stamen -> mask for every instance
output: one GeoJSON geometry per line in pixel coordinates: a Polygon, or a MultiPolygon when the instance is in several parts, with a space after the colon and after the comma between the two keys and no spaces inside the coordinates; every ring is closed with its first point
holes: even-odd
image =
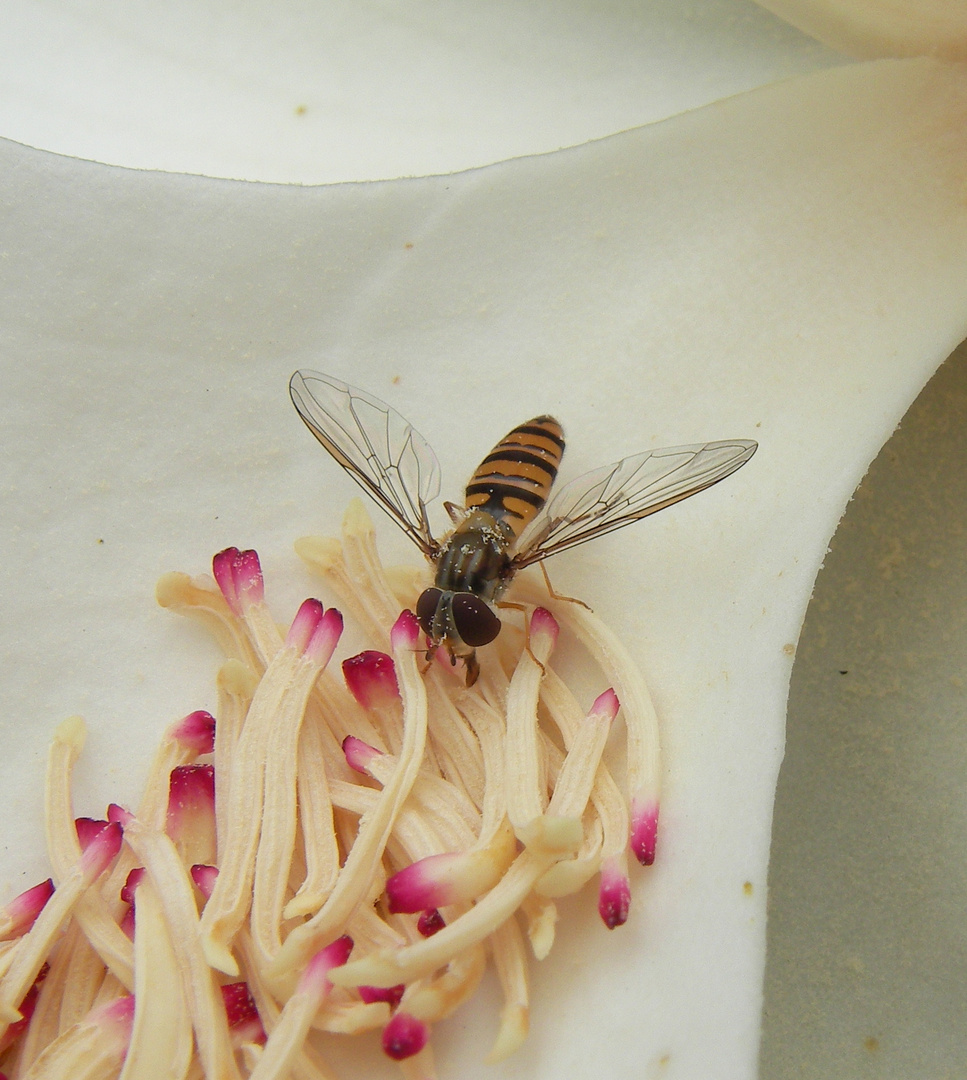
{"type": "Polygon", "coordinates": [[[220,988],[224,1004],[233,1046],[236,1050],[246,1043],[264,1045],[267,1038],[250,989],[246,981],[237,983],[223,984],[220,988]]]}
{"type": "Polygon", "coordinates": [[[136,888],[135,902],[137,911],[134,941],[135,969],[134,1022],[121,1080],[149,1075],[162,1060],[173,1076],[185,1076],[193,1053],[192,1020],[178,959],[156,887],[145,872],[136,888]]]}
{"type": "Polygon", "coordinates": [[[429,1035],[429,1029],[425,1023],[402,1011],[397,1011],[384,1029],[382,1037],[383,1051],[391,1058],[398,1061],[418,1054],[426,1045],[429,1035]]]}
{"type": "Polygon", "coordinates": [[[112,823],[104,826],[91,841],[40,912],[29,932],[22,938],[10,965],[0,982],[0,1024],[4,1030],[7,1025],[21,1019],[17,1008],[44,964],[56,938],[83,893],[107,868],[116,856],[122,841],[121,826],[112,823]]]}
{"type": "Polygon", "coordinates": [[[29,930],[54,891],[53,879],[48,879],[26,890],[7,903],[0,912],[0,941],[19,937],[29,930]]]}
{"type": "Polygon", "coordinates": [[[526,1037],[529,1008],[526,944],[539,960],[553,947],[559,911],[552,898],[572,893],[600,872],[599,916],[612,929],[629,915],[628,845],[643,863],[653,859],[657,818],[656,730],[649,726],[647,692],[625,654],[586,611],[552,597],[548,603],[618,688],[629,731],[630,806],[601,757],[619,697],[608,689],[585,712],[550,663],[559,623],[544,607],[532,611],[526,646],[513,626],[482,654],[480,681],[472,688],[422,661],[418,620],[408,609],[426,585],[414,572],[384,573],[365,511],[356,503],[346,515],[343,543],[306,541],[373,642],[394,654],[367,650],[342,663],[346,687],[326,668],[341,636],[343,616],[314,599],[303,602],[284,637],[266,604],[256,553],[227,549],[212,560],[217,582],[167,574],[157,589],[160,602],[204,619],[230,656],[218,673],[218,721],[201,709],[170,725],[154,758],[138,815],[112,803],[105,821],[73,817],[69,781],[85,732],[78,717],[57,730],[47,763],[47,829],[53,877],[0,908],[0,1054],[15,1041],[19,1075],[34,1076],[41,1053],[45,1075],[148,1075],[161,1061],[172,1074],[240,1080],[239,1065],[256,1080],[329,1074],[308,1036],[310,1029],[347,1034],[382,1028],[383,1046],[409,1080],[428,1080],[434,1074],[429,1029],[473,995],[492,956],[505,1000],[490,1060],[500,1060],[526,1037]],[[54,943],[49,984],[37,994],[54,943]],[[93,1000],[113,997],[107,1006],[89,1011],[93,1000]]]}
{"type": "Polygon", "coordinates": [[[342,670],[348,688],[358,703],[365,709],[377,709],[394,706],[399,702],[400,696],[394,665],[391,657],[384,653],[374,650],[367,650],[343,661],[342,670]]]}
{"type": "Polygon", "coordinates": [[[257,554],[254,550],[241,551],[237,548],[231,547],[220,552],[213,557],[212,565],[213,575],[227,603],[234,614],[241,617],[252,603],[261,603],[263,599],[263,578],[257,554]]]}
{"type": "MultiPolygon", "coordinates": [[[[283,984],[291,978],[319,942],[348,920],[365,898],[392,830],[393,825],[416,779],[422,761],[427,729],[427,702],[425,688],[418,670],[415,648],[419,633],[419,624],[412,612],[404,611],[396,621],[390,635],[404,709],[404,737],[397,767],[390,782],[383,788],[373,812],[361,819],[357,836],[343,866],[335,887],[324,905],[313,918],[293,930],[268,968],[269,978],[283,984]]],[[[395,979],[385,985],[392,985],[401,980],[395,979]]]]}
{"type": "Polygon", "coordinates": [[[422,937],[427,938],[432,936],[445,928],[446,922],[440,912],[435,906],[421,913],[417,923],[417,929],[422,937]]]}
{"type": "Polygon", "coordinates": [[[214,862],[216,853],[215,797],[215,781],[213,765],[180,765],[171,771],[166,824],[166,832],[174,841],[186,865],[214,862]]]}
{"type": "Polygon", "coordinates": [[[251,1073],[250,1080],[278,1080],[289,1075],[291,1065],[301,1050],[314,1017],[331,989],[330,974],[335,967],[345,963],[352,948],[352,939],[346,934],[312,956],[309,961],[291,997],[287,1000],[276,1024],[270,1034],[258,1063],[251,1073]]]}
{"type": "MultiPolygon", "coordinates": [[[[518,839],[525,844],[541,843],[544,838],[544,813],[546,802],[546,783],[543,774],[541,744],[537,716],[537,707],[541,680],[558,636],[558,623],[546,609],[537,608],[531,617],[529,632],[529,648],[522,653],[507,693],[507,727],[504,750],[504,773],[507,813],[518,839]]],[[[570,842],[565,840],[565,851],[570,842]]]]}
{"type": "Polygon", "coordinates": [[[610,930],[626,923],[630,906],[630,888],[626,862],[623,855],[609,857],[602,865],[598,910],[602,920],[610,930]]]}
{"type": "Polygon", "coordinates": [[[215,730],[215,718],[205,710],[197,710],[171,725],[166,733],[165,738],[169,740],[178,741],[197,755],[209,754],[214,750],[215,730]]]}
{"type": "Polygon", "coordinates": [[[362,1000],[366,1003],[385,1002],[394,1008],[399,1004],[406,988],[404,984],[398,984],[397,986],[384,988],[367,986],[356,987],[362,1000]]]}

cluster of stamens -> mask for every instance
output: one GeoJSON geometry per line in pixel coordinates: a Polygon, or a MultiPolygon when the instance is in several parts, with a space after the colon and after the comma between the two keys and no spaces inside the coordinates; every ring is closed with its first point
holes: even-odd
{"type": "Polygon", "coordinates": [[[0,909],[0,1080],[90,1076],[164,1076],[330,1077],[320,1033],[380,1032],[383,1049],[411,1078],[434,1076],[430,1030],[471,998],[490,960],[505,997],[489,1061],[511,1054],[527,1035],[529,999],[528,951],[541,960],[554,944],[557,901],[598,877],[598,913],[611,930],[629,915],[628,851],[645,865],[654,859],[658,776],[656,721],[646,689],[624,649],[588,610],[521,582],[518,593],[529,606],[524,634],[509,627],[487,651],[477,684],[468,690],[447,662],[425,663],[425,644],[412,609],[422,584],[412,571],[387,572],[376,555],[372,526],[360,504],[352,504],[340,540],[301,540],[297,550],[375,647],[333,664],[344,626],[340,611],[307,599],[283,633],[265,603],[261,569],[255,552],[229,549],[214,557],[214,581],[170,573],[158,584],[158,602],[204,621],[228,655],[218,674],[217,719],[197,711],[167,729],[138,808],[110,805],[103,820],[73,817],[70,776],[84,740],[84,722],[71,717],[55,733],[47,767],[46,826],[53,876],[0,909]],[[569,634],[592,657],[605,689],[584,709],[552,663],[559,631],[569,634]],[[625,766],[617,777],[602,756],[620,706],[627,733],[625,766]]]}

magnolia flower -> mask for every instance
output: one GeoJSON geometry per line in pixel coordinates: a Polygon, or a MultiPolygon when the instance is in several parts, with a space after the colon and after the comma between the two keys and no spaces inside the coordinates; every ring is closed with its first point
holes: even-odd
{"type": "MultiPolygon", "coordinates": [[[[850,67],[768,89],[583,149],[458,177],[337,191],[273,190],[110,172],[5,147],[11,283],[1,324],[16,378],[7,401],[14,491],[5,563],[18,663],[11,666],[9,717],[57,717],[71,697],[121,696],[133,671],[145,676],[145,703],[102,736],[123,763],[139,759],[158,719],[187,709],[175,684],[205,685],[207,659],[193,641],[154,675],[145,659],[171,647],[168,636],[142,641],[131,601],[101,647],[83,648],[104,621],[104,597],[127,597],[154,567],[157,536],[193,562],[199,527],[265,530],[269,513],[331,515],[345,495],[289,443],[272,404],[288,356],[330,348],[355,379],[402,403],[445,453],[453,498],[477,429],[528,401],[563,413],[575,459],[590,467],[645,445],[752,431],[764,445],[748,484],[588,556],[576,552],[559,570],[565,584],[607,615],[656,694],[668,769],[638,754],[639,796],[618,809],[605,782],[591,788],[598,829],[535,880],[527,930],[545,942],[557,897],[602,873],[599,910],[607,923],[629,913],[621,944],[587,945],[578,957],[591,999],[605,1001],[610,1025],[627,999],[634,1048],[602,1035],[556,1040],[542,1067],[557,1075],[579,1047],[661,1061],[667,1045],[704,1077],[711,1061],[741,1071],[755,1057],[769,827],[790,656],[815,572],[840,512],[864,469],[925,379],[963,333],[962,75],[930,61],[850,67]],[[637,884],[624,844],[639,863],[655,862],[643,920],[625,898],[637,884]]],[[[239,717],[282,635],[257,602],[242,628],[230,600],[209,582],[190,578],[165,594],[238,631],[218,688],[239,717]]],[[[345,836],[368,811],[379,813],[386,779],[353,782],[340,772],[314,818],[341,830],[286,918],[313,918],[334,893],[345,836]]],[[[133,944],[89,887],[72,911],[118,984],[133,990],[133,944]]],[[[428,838],[415,826],[392,856],[402,868],[446,852],[439,833],[474,826],[461,815],[428,838]]],[[[50,864],[61,888],[80,856],[71,813],[58,812],[50,864]]],[[[538,970],[560,1029],[580,1032],[589,1008],[538,970]]],[[[25,759],[11,754],[10,805],[26,804],[35,780],[24,766],[47,724],[25,724],[25,759]]],[[[446,928],[424,941],[409,922],[367,949],[423,948],[460,925],[461,911],[443,912],[446,928]]],[[[390,757],[402,757],[388,720],[374,716],[361,740],[390,757]]],[[[507,959],[500,975],[517,1033],[523,1025],[517,965],[507,959]]],[[[137,810],[144,828],[163,831],[167,786],[137,810]]],[[[320,734],[303,724],[307,760],[337,760],[320,734]]],[[[250,945],[241,935],[218,956],[229,969],[250,945]]],[[[635,712],[635,692],[609,678],[626,714],[635,712]]],[[[439,749],[450,776],[462,767],[459,745],[439,749]]],[[[124,850],[106,878],[124,880],[132,862],[124,850]]],[[[494,844],[499,838],[487,805],[474,805],[494,844]]],[[[300,814],[312,769],[301,770],[300,814]]],[[[558,94],[568,113],[580,95],[558,94]]],[[[941,53],[935,34],[919,51],[941,53]]],[[[276,910],[270,887],[259,902],[276,910]]],[[[480,796],[480,776],[463,786],[480,796]]]]}

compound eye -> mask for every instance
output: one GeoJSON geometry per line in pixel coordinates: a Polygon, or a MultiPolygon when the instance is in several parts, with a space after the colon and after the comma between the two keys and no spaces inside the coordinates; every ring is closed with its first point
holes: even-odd
{"type": "Polygon", "coordinates": [[[433,635],[433,625],[442,593],[440,589],[432,587],[425,590],[418,599],[416,612],[419,624],[425,635],[432,639],[433,635]]]}
{"type": "Polygon", "coordinates": [[[468,646],[475,648],[485,645],[494,640],[499,633],[501,626],[500,620],[483,599],[471,593],[458,593],[453,596],[452,603],[453,620],[458,634],[462,642],[468,646]]]}

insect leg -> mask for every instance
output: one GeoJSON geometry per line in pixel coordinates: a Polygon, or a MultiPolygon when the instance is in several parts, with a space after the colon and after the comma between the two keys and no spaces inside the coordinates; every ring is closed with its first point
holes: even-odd
{"type": "Polygon", "coordinates": [[[557,593],[554,589],[550,581],[544,562],[542,560],[538,564],[543,576],[548,593],[552,599],[578,604],[589,611],[593,610],[587,603],[580,599],[557,593]]]}

